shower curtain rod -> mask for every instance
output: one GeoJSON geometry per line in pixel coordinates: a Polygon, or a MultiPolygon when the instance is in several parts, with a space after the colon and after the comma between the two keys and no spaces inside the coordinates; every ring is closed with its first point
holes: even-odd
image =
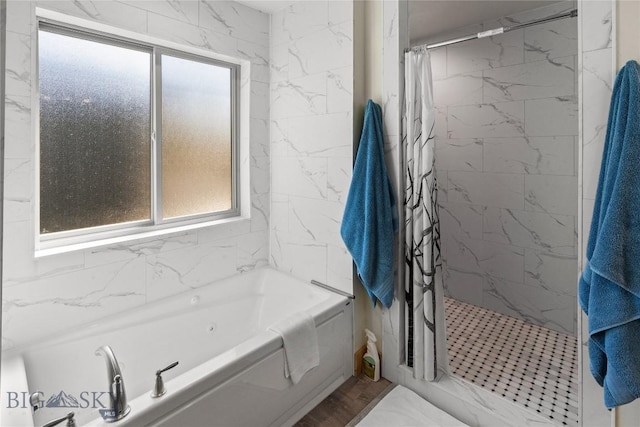
{"type": "Polygon", "coordinates": [[[564,13],[541,19],[525,23],[505,27],[501,27],[462,37],[427,45],[424,44],[405,49],[405,52],[421,49],[421,48],[432,49],[462,42],[501,34],[510,31],[562,19],[577,17],[578,13],[577,8],[564,13]]]}

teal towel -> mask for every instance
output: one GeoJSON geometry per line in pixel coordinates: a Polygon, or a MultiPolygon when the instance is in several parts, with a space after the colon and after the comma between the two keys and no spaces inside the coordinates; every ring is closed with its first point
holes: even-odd
{"type": "Polygon", "coordinates": [[[579,282],[579,299],[584,312],[588,315],[590,364],[592,373],[597,382],[604,387],[604,400],[607,407],[612,408],[632,401],[640,396],[640,124],[640,67],[636,61],[630,61],[619,71],[613,90],[603,156],[586,256],[588,261],[579,282]]]}
{"type": "Polygon", "coordinates": [[[378,299],[387,308],[391,306],[394,294],[394,236],[398,229],[398,219],[395,195],[385,167],[382,115],[380,106],[369,100],[366,107],[363,128],[340,232],[346,246],[353,258],[360,278],[374,305],[378,299]]]}

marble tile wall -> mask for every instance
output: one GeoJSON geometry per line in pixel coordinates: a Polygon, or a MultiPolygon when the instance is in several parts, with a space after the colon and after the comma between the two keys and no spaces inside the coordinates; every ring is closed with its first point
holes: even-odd
{"type": "Polygon", "coordinates": [[[179,0],[127,1],[34,1],[8,0],[7,4],[8,24],[7,49],[5,185],[4,214],[3,341],[3,350],[41,337],[59,333],[105,316],[200,286],[217,279],[268,264],[269,172],[269,16],[263,13],[231,1],[183,1],[179,0]],[[249,150],[241,163],[250,167],[251,219],[157,238],[34,259],[35,159],[31,104],[35,41],[33,26],[36,6],[182,44],[196,47],[250,61],[250,77],[242,80],[242,86],[250,88],[249,103],[243,106],[249,117],[249,133],[242,136],[249,150]]]}
{"type": "Polygon", "coordinates": [[[271,186],[270,261],[276,267],[307,280],[315,279],[350,293],[353,292],[352,261],[340,237],[339,230],[351,176],[353,153],[353,6],[351,2],[313,1],[298,2],[271,15],[271,37],[270,41],[271,61],[271,186]]]}
{"type": "MultiPolygon", "coordinates": [[[[615,54],[613,38],[615,34],[615,1],[611,0],[580,2],[581,7],[579,17],[580,51],[578,59],[580,74],[579,86],[582,94],[580,109],[580,160],[578,164],[578,173],[581,199],[579,206],[579,255],[580,271],[585,262],[586,246],[588,240],[604,144],[609,108],[615,75],[615,54]]],[[[580,402],[580,418],[583,426],[592,427],[615,424],[611,414],[603,405],[603,390],[594,380],[589,370],[588,331],[588,320],[579,308],[577,312],[580,338],[579,355],[581,363],[580,402]]]]}
{"type": "MultiPolygon", "coordinates": [[[[548,140],[540,150],[536,138],[529,138],[529,146],[536,146],[534,150],[517,151],[523,157],[517,162],[498,162],[507,172],[520,173],[529,170],[553,175],[567,168],[577,171],[578,187],[578,264],[582,265],[591,220],[610,101],[614,72],[613,32],[615,16],[615,0],[578,1],[578,54],[577,61],[579,105],[578,142],[579,155],[572,166],[569,162],[558,162],[556,158],[566,158],[566,152],[571,150],[569,142],[557,145],[548,140]],[[559,155],[548,150],[558,150],[559,155]]],[[[382,375],[392,381],[409,387],[459,419],[471,425],[542,425],[549,421],[517,409],[510,402],[452,376],[444,374],[438,383],[430,383],[414,378],[411,370],[404,366],[403,332],[404,318],[400,301],[396,301],[389,310],[384,310],[382,375]]],[[[586,319],[576,307],[580,337],[579,356],[580,375],[579,382],[579,425],[587,427],[611,425],[611,413],[604,407],[601,388],[594,381],[589,371],[586,319]]],[[[384,55],[385,65],[399,60],[401,50],[409,45],[408,34],[407,0],[385,1],[384,25],[395,30],[389,32],[385,41],[391,47],[384,55]]],[[[547,259],[537,260],[539,255],[528,257],[525,263],[525,281],[545,282],[561,273],[567,286],[576,287],[577,273],[566,267],[567,263],[554,263],[555,254],[547,259]],[[535,269],[530,264],[546,265],[535,269]],[[573,275],[573,281],[569,283],[568,278],[573,275]]],[[[458,216],[461,221],[470,222],[472,226],[458,227],[451,232],[454,237],[458,234],[476,236],[482,210],[471,204],[465,204],[458,216]]],[[[455,277],[454,283],[470,282],[476,298],[482,298],[482,275],[448,268],[447,274],[455,277]]],[[[402,83],[397,72],[392,71],[384,74],[384,95],[391,99],[402,93],[402,83]]],[[[575,41],[566,40],[545,53],[532,48],[524,51],[525,61],[531,62],[563,50],[567,43],[575,47],[575,41]]],[[[545,31],[535,32],[536,26],[527,29],[537,44],[556,36],[545,31]]],[[[434,72],[446,75],[446,60],[434,61],[434,72]]],[[[437,118],[437,128],[446,130],[446,115],[440,114],[437,118]]],[[[438,55],[446,57],[446,50],[433,51],[434,58],[438,55]]],[[[502,154],[512,159],[512,151],[503,149],[502,154]]],[[[400,113],[393,107],[387,116],[400,113]]],[[[484,138],[484,150],[488,149],[487,138],[484,138]]],[[[472,138],[463,143],[474,144],[472,138]]],[[[560,142],[567,137],[555,138],[560,142]]],[[[475,166],[479,162],[476,152],[475,166]]],[[[566,6],[559,4],[559,11],[566,6]]],[[[511,145],[515,152],[516,145],[511,145]]]]}
{"type": "MultiPolygon", "coordinates": [[[[575,314],[576,302],[578,180],[576,167],[578,126],[577,79],[577,20],[573,18],[534,26],[492,37],[457,44],[432,51],[432,65],[434,73],[434,98],[439,118],[436,124],[436,165],[439,179],[446,293],[458,299],[570,334],[576,334],[575,314]]],[[[513,20],[524,23],[546,13],[540,9],[515,15],[513,20]]],[[[557,13],[558,5],[547,7],[549,16],[557,13]]]]}

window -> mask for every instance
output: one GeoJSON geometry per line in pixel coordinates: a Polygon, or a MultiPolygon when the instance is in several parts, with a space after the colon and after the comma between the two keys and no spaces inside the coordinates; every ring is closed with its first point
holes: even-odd
{"type": "Polygon", "coordinates": [[[236,65],[155,46],[40,22],[38,34],[39,134],[39,228],[41,241],[83,236],[82,240],[110,237],[114,232],[131,233],[233,216],[239,213],[237,190],[237,102],[236,65]]]}

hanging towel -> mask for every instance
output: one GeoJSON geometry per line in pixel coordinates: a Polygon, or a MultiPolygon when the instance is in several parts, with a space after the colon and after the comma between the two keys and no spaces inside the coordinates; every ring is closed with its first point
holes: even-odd
{"type": "Polygon", "coordinates": [[[374,305],[378,299],[387,308],[391,306],[394,294],[394,235],[398,230],[398,220],[395,196],[392,185],[388,177],[385,162],[381,107],[369,99],[366,106],[362,133],[340,231],[342,238],[353,258],[360,278],[374,305]]]}
{"type": "Polygon", "coordinates": [[[640,396],[640,124],[640,67],[636,61],[629,61],[620,71],[615,81],[610,108],[605,144],[586,255],[587,262],[579,283],[579,296],[581,307],[588,316],[589,334],[589,349],[591,372],[598,383],[604,387],[604,402],[609,409],[632,401],[640,396]]]}
{"type": "Polygon", "coordinates": [[[312,316],[305,312],[298,312],[270,326],[268,329],[280,335],[283,339],[285,360],[284,367],[284,374],[286,378],[291,378],[292,383],[297,384],[307,372],[319,365],[319,353],[317,331],[315,326],[315,322],[312,316]]]}

